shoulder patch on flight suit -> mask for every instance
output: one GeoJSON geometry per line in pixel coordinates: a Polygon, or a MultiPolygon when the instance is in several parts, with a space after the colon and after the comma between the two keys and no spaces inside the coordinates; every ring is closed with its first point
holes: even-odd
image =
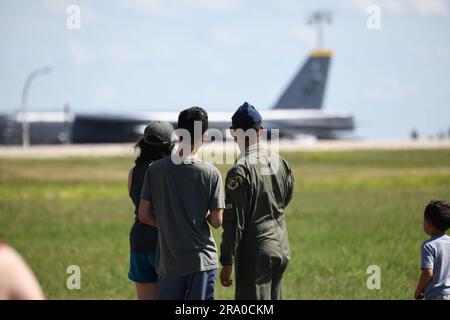
{"type": "Polygon", "coordinates": [[[243,172],[242,168],[236,165],[234,165],[229,171],[227,174],[226,183],[226,187],[228,191],[233,191],[239,188],[243,185],[243,172]]]}
{"type": "Polygon", "coordinates": [[[238,179],[235,177],[231,177],[229,181],[227,186],[229,190],[234,190],[239,186],[238,179]]]}

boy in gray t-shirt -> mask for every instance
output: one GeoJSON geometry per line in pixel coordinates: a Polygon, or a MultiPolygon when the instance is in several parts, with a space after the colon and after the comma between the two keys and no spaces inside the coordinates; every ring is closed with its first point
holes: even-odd
{"type": "Polygon", "coordinates": [[[415,299],[440,300],[450,300],[450,238],[446,233],[450,226],[450,204],[445,201],[431,201],[425,208],[423,228],[426,234],[430,235],[431,238],[423,243],[421,249],[421,267],[422,271],[415,294],[415,299]]]}
{"type": "Polygon", "coordinates": [[[151,164],[147,171],[142,191],[139,217],[142,222],[158,226],[158,245],[156,266],[160,277],[157,299],[191,299],[200,300],[214,298],[214,286],[217,275],[218,262],[216,246],[207,222],[216,229],[222,225],[222,213],[225,206],[220,172],[212,165],[196,158],[196,152],[202,143],[204,134],[208,126],[207,113],[197,106],[180,112],[177,131],[180,136],[182,148],[177,150],[176,154],[151,164]],[[202,130],[196,133],[194,129],[202,130]]]}

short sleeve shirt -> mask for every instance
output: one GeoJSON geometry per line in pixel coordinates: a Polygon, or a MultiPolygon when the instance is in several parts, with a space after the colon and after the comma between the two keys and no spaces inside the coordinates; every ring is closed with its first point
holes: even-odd
{"type": "Polygon", "coordinates": [[[142,191],[142,198],[152,202],[154,212],[158,227],[157,271],[163,277],[170,277],[186,275],[201,271],[205,271],[217,268],[218,264],[216,245],[206,219],[208,211],[225,208],[221,175],[217,168],[206,162],[199,160],[185,160],[179,164],[173,163],[170,156],[151,164],[147,171],[142,191]]]}
{"type": "Polygon", "coordinates": [[[433,277],[432,279],[425,289],[425,298],[430,298],[441,295],[446,295],[450,294],[450,237],[447,235],[440,235],[442,236],[433,237],[422,244],[421,251],[421,269],[433,269],[433,277]]]}

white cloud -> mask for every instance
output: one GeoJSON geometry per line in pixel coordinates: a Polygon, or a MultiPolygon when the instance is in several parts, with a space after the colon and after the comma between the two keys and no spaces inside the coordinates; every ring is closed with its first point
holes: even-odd
{"type": "Polygon", "coordinates": [[[169,12],[167,4],[167,1],[159,0],[129,0],[125,2],[123,1],[115,1],[119,6],[133,9],[147,14],[154,15],[164,15],[169,12]]]}
{"type": "Polygon", "coordinates": [[[109,106],[113,103],[114,97],[114,91],[109,87],[100,87],[95,90],[94,95],[94,102],[97,106],[101,107],[105,106],[109,106]]]}
{"type": "MultiPolygon", "coordinates": [[[[383,1],[381,5],[381,10],[387,10],[390,14],[397,15],[401,15],[405,13],[406,11],[406,6],[409,6],[405,2],[405,0],[392,0],[388,1],[383,1]]],[[[406,1],[410,1],[411,0],[406,0],[406,1]]]]}
{"type": "Polygon", "coordinates": [[[237,44],[241,41],[240,33],[234,31],[229,29],[217,28],[215,28],[210,31],[210,35],[213,41],[217,44],[221,46],[228,46],[237,44]]]}
{"type": "Polygon", "coordinates": [[[94,60],[94,55],[81,45],[79,41],[71,40],[66,43],[66,48],[70,56],[75,63],[80,65],[84,64],[88,64],[94,60]]]}
{"type": "Polygon", "coordinates": [[[381,10],[393,15],[397,15],[414,14],[422,16],[441,15],[446,15],[449,10],[447,0],[347,0],[347,4],[351,7],[359,11],[364,11],[371,5],[378,5],[381,9],[381,10]]]}
{"type": "Polygon", "coordinates": [[[240,2],[239,0],[184,0],[185,3],[196,8],[207,10],[218,11],[230,11],[235,9],[239,6],[240,2]]]}
{"type": "Polygon", "coordinates": [[[122,8],[130,9],[150,15],[157,16],[173,16],[182,11],[199,10],[221,12],[229,12],[239,7],[241,0],[130,0],[124,1],[116,0],[115,4],[122,8]]]}
{"type": "Polygon", "coordinates": [[[423,15],[429,16],[427,15],[442,14],[447,14],[448,12],[448,7],[447,3],[443,0],[416,0],[415,3],[416,10],[423,15]]]}
{"type": "Polygon", "coordinates": [[[450,56],[450,52],[449,48],[443,47],[428,47],[423,46],[419,47],[416,47],[410,50],[411,53],[420,58],[435,58],[448,59],[450,56]]]}
{"type": "Polygon", "coordinates": [[[160,43],[153,42],[142,45],[141,47],[128,46],[122,43],[116,43],[108,45],[104,50],[104,54],[107,60],[111,62],[119,64],[136,63],[141,63],[145,61],[150,59],[163,60],[168,60],[175,59],[177,55],[175,49],[160,43]]]}
{"type": "Polygon", "coordinates": [[[54,14],[66,14],[66,11],[67,7],[71,5],[71,2],[68,0],[45,0],[43,4],[46,9],[50,12],[54,14]]]}
{"type": "Polygon", "coordinates": [[[174,59],[177,57],[177,53],[175,49],[175,48],[169,46],[161,43],[151,42],[153,43],[149,43],[144,46],[143,50],[142,50],[147,58],[163,59],[167,59],[169,60],[174,59]]]}
{"type": "Polygon", "coordinates": [[[136,51],[129,47],[121,44],[112,44],[107,46],[105,49],[105,54],[107,58],[111,61],[115,63],[122,63],[131,62],[136,60],[139,58],[139,54],[136,51]]]}
{"type": "Polygon", "coordinates": [[[200,105],[210,106],[214,108],[221,108],[228,105],[235,105],[237,101],[242,101],[242,96],[238,90],[234,90],[230,88],[225,88],[225,87],[212,84],[208,85],[205,85],[201,90],[194,93],[190,94],[185,99],[189,101],[194,101],[200,105]]]}
{"type": "Polygon", "coordinates": [[[315,45],[316,41],[316,34],[314,30],[310,27],[306,26],[297,26],[290,29],[289,35],[296,41],[303,42],[306,46],[311,47],[315,45]]]}
{"type": "Polygon", "coordinates": [[[207,47],[202,47],[200,46],[194,49],[197,57],[202,61],[213,71],[217,74],[223,74],[226,70],[226,62],[224,58],[213,50],[207,47]]]}
{"type": "Polygon", "coordinates": [[[435,52],[436,56],[440,58],[448,58],[449,56],[449,49],[447,48],[437,48],[435,52]]]}
{"type": "Polygon", "coordinates": [[[370,100],[381,104],[394,103],[408,103],[420,97],[422,93],[421,87],[418,84],[405,82],[404,80],[397,78],[388,78],[377,86],[367,88],[366,97],[370,100]]]}

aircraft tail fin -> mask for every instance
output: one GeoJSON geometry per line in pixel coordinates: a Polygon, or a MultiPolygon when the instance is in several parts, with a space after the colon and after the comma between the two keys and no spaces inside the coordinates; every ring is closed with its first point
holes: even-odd
{"type": "Polygon", "coordinates": [[[321,109],[325,91],[329,67],[332,56],[332,52],[329,50],[317,50],[311,52],[309,58],[297,74],[272,109],[321,109]]]}

